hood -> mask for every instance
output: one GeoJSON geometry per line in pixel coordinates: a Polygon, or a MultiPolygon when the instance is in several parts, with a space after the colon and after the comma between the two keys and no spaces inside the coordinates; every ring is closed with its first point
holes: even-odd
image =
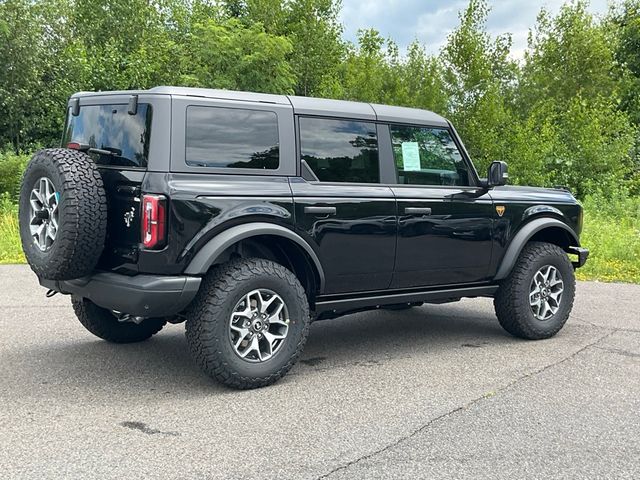
{"type": "Polygon", "coordinates": [[[494,187],[490,192],[490,196],[496,200],[507,200],[537,203],[555,203],[578,204],[578,202],[571,192],[558,188],[547,188],[520,186],[504,185],[506,186],[494,187]]]}

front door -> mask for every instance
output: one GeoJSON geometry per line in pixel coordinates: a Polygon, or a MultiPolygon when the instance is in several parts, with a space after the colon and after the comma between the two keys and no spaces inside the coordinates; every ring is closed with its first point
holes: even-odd
{"type": "Polygon", "coordinates": [[[405,288],[479,282],[487,279],[492,250],[492,228],[495,212],[491,198],[484,188],[474,185],[477,181],[475,174],[463,158],[451,132],[444,128],[391,125],[390,130],[398,184],[391,187],[397,200],[398,216],[398,234],[395,269],[391,288],[405,288]]]}
{"type": "Polygon", "coordinates": [[[311,178],[295,178],[290,182],[294,198],[296,230],[312,244],[318,253],[325,272],[326,282],[325,294],[331,294],[388,289],[392,278],[395,256],[397,224],[396,211],[396,202],[390,187],[380,185],[380,173],[376,125],[372,122],[337,118],[299,117],[300,155],[311,178]]]}

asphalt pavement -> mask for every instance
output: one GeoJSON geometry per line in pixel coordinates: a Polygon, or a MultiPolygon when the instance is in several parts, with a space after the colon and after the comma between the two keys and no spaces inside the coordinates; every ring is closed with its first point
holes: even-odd
{"type": "Polygon", "coordinates": [[[91,336],[74,317],[68,296],[46,297],[27,266],[1,266],[0,271],[0,478],[138,479],[142,478],[333,479],[390,478],[640,478],[640,285],[579,283],[574,310],[565,328],[553,339],[534,342],[512,338],[499,327],[490,299],[472,299],[445,305],[428,305],[405,312],[376,311],[315,323],[301,361],[283,380],[269,388],[239,392],[222,387],[201,373],[188,356],[183,325],[170,325],[148,342],[115,346],[91,336]]]}

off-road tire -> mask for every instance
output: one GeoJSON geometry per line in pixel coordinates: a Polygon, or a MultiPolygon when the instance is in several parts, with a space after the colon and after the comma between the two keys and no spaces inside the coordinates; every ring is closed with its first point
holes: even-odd
{"type": "Polygon", "coordinates": [[[213,268],[204,279],[197,295],[187,315],[186,336],[191,355],[204,372],[219,382],[236,389],[249,389],[267,386],[277,381],[289,371],[299,358],[307,339],[310,321],[308,302],[304,289],[295,275],[283,266],[274,262],[257,258],[235,259],[213,268]],[[229,339],[228,325],[233,309],[242,296],[257,288],[268,288],[282,297],[289,311],[289,331],[283,346],[271,359],[258,363],[250,363],[236,355],[229,339]]]}
{"type": "Polygon", "coordinates": [[[88,155],[75,150],[56,148],[41,150],[33,156],[26,168],[21,188],[19,204],[19,218],[22,247],[31,269],[41,278],[56,280],[66,280],[81,277],[91,273],[94,269],[104,248],[107,225],[107,201],[102,179],[97,167],[88,155]],[[48,251],[41,251],[33,240],[29,229],[30,215],[30,194],[36,182],[43,177],[48,178],[60,195],[58,203],[58,228],[55,240],[48,251]]]}
{"type": "Polygon", "coordinates": [[[113,343],[129,343],[140,342],[148,339],[162,329],[166,323],[166,320],[162,318],[150,318],[146,319],[139,324],[132,322],[120,322],[113,313],[106,309],[100,307],[87,299],[76,297],[72,297],[72,303],[73,309],[80,323],[91,333],[100,338],[113,343]]]}
{"type": "Polygon", "coordinates": [[[517,262],[510,274],[501,284],[494,298],[495,311],[500,324],[509,333],[514,336],[532,340],[545,339],[554,336],[566,323],[573,305],[575,293],[575,276],[573,267],[565,252],[558,245],[542,242],[529,242],[523,249],[517,262]],[[540,268],[547,265],[553,265],[560,273],[565,286],[558,311],[547,320],[540,320],[534,315],[529,302],[530,287],[533,276],[540,268]]]}

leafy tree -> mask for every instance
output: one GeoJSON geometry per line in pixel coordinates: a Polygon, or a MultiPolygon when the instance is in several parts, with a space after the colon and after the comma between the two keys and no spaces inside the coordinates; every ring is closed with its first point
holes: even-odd
{"type": "Polygon", "coordinates": [[[403,86],[401,104],[403,105],[431,110],[441,114],[446,114],[448,105],[448,97],[446,93],[443,68],[441,60],[434,56],[427,55],[424,48],[416,41],[409,45],[406,56],[406,60],[400,66],[398,74],[402,80],[403,86]]]}
{"type": "Polygon", "coordinates": [[[295,82],[295,77],[287,58],[293,48],[287,38],[266,33],[260,23],[245,27],[238,19],[229,19],[224,21],[208,20],[193,27],[182,61],[182,73],[180,83],[192,86],[246,90],[264,92],[292,93],[295,82]]]}
{"type": "Polygon", "coordinates": [[[73,7],[69,12],[69,19],[73,27],[73,34],[82,41],[85,48],[89,74],[87,81],[91,90],[102,90],[146,88],[173,80],[171,73],[176,60],[176,50],[172,37],[175,24],[173,16],[174,10],[179,10],[183,5],[177,1],[167,1],[151,2],[144,0],[113,1],[109,0],[76,0],[73,7]]]}
{"type": "Polygon", "coordinates": [[[614,72],[614,50],[605,28],[595,22],[594,18],[587,10],[587,3],[581,0],[563,6],[557,16],[553,17],[544,9],[540,13],[534,30],[530,32],[528,49],[525,54],[525,63],[520,84],[520,105],[526,108],[542,99],[552,100],[558,111],[564,111],[577,95],[596,103],[601,99],[615,99],[617,94],[614,72]]]}
{"type": "Polygon", "coordinates": [[[27,136],[28,117],[26,113],[33,109],[32,98],[35,92],[42,88],[42,75],[38,65],[40,58],[38,47],[41,30],[38,25],[35,10],[27,0],[10,0],[0,4],[0,63],[3,67],[0,71],[0,100],[2,108],[0,115],[3,141],[11,143],[16,152],[20,150],[27,136]]]}
{"type": "Polygon", "coordinates": [[[628,0],[618,9],[613,11],[609,19],[612,36],[616,39],[614,58],[620,67],[618,80],[620,81],[621,99],[621,108],[629,114],[631,119],[636,125],[640,125],[640,4],[640,0],[628,0]]]}
{"type": "Polygon", "coordinates": [[[287,37],[291,42],[292,48],[288,58],[296,78],[295,93],[301,95],[320,95],[323,85],[331,81],[334,77],[345,50],[344,43],[341,38],[342,28],[338,20],[338,16],[341,5],[340,0],[293,0],[289,1],[273,0],[224,0],[222,3],[228,15],[241,19],[246,24],[261,23],[267,33],[287,37]]]}
{"type": "Polygon", "coordinates": [[[518,66],[508,57],[511,41],[508,35],[492,39],[486,31],[485,26],[489,9],[485,0],[470,0],[468,7],[460,15],[460,26],[450,34],[441,55],[444,66],[445,87],[449,101],[450,116],[468,145],[469,152],[481,172],[485,171],[491,161],[507,158],[509,145],[508,136],[512,118],[507,102],[508,94],[514,83],[518,66]]]}
{"type": "Polygon", "coordinates": [[[548,182],[570,186],[580,197],[595,189],[614,191],[633,176],[633,154],[634,129],[627,114],[618,110],[619,99],[614,58],[614,46],[604,26],[596,23],[586,8],[585,2],[579,1],[563,6],[555,18],[542,10],[535,29],[531,32],[517,96],[517,111],[531,129],[531,138],[536,138],[543,129],[546,133],[546,159],[540,167],[547,172],[548,182]]]}
{"type": "Polygon", "coordinates": [[[386,66],[383,48],[385,41],[375,29],[358,31],[358,46],[348,45],[345,60],[338,73],[339,77],[339,85],[334,85],[334,90],[331,94],[339,98],[369,102],[379,102],[382,96],[384,72],[386,66]]]}
{"type": "Polygon", "coordinates": [[[0,146],[9,143],[16,152],[33,148],[38,144],[49,144],[59,137],[67,97],[83,85],[83,50],[70,34],[68,24],[62,20],[70,5],[64,0],[34,3],[27,0],[9,0],[0,3],[0,64],[4,66],[0,71],[0,146]]]}
{"type": "Polygon", "coordinates": [[[9,146],[17,152],[58,143],[69,95],[75,91],[147,88],[161,83],[322,96],[431,109],[450,118],[459,130],[481,174],[491,160],[509,160],[513,181],[542,185],[566,185],[582,196],[595,190],[640,189],[640,0],[620,0],[602,21],[589,14],[586,0],[569,0],[555,16],[543,10],[530,34],[529,46],[521,63],[509,58],[510,36],[493,37],[487,33],[488,0],[470,0],[460,15],[460,23],[437,55],[429,54],[417,40],[405,50],[373,29],[360,30],[355,45],[344,41],[339,20],[340,0],[93,0],[0,0],[0,147],[9,146]]]}

